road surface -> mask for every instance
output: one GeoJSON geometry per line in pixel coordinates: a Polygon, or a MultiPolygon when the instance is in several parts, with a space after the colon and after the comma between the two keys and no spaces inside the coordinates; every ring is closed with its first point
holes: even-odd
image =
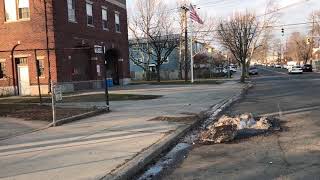
{"type": "Polygon", "coordinates": [[[195,179],[199,180],[212,179],[241,179],[245,180],[256,179],[320,179],[320,82],[320,74],[314,73],[307,73],[300,75],[287,75],[283,70],[273,69],[260,69],[260,75],[254,78],[255,87],[251,89],[245,99],[236,104],[228,110],[227,114],[236,114],[240,113],[251,112],[257,115],[278,115],[285,131],[267,136],[261,136],[226,144],[211,145],[195,147],[184,162],[170,175],[163,179],[182,180],[195,179]]]}

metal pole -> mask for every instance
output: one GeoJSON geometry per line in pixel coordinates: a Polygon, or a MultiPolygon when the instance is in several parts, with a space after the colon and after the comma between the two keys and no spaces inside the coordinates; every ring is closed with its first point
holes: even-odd
{"type": "Polygon", "coordinates": [[[103,57],[105,70],[104,74],[105,88],[105,98],[107,109],[107,111],[110,111],[109,95],[108,85],[107,74],[107,64],[106,53],[105,46],[103,47],[103,51],[104,59],[103,57]]]}
{"type": "Polygon", "coordinates": [[[188,59],[187,61],[188,57],[188,30],[187,23],[188,25],[187,20],[187,14],[188,8],[185,6],[183,6],[182,9],[184,10],[185,30],[185,55],[184,59],[185,63],[185,80],[187,83],[188,79],[188,61],[187,63],[188,59]]]}
{"type": "MultiPolygon", "coordinates": [[[[45,18],[45,25],[46,41],[46,47],[47,53],[48,69],[48,90],[50,94],[51,87],[50,89],[51,85],[51,68],[50,57],[49,44],[48,27],[48,23],[47,6],[47,0],[44,0],[44,4],[45,18]]],[[[52,2],[53,4],[53,1],[52,2]]]]}
{"type": "Polygon", "coordinates": [[[19,43],[14,46],[13,47],[11,51],[11,55],[12,71],[12,78],[14,89],[14,95],[18,95],[18,88],[17,77],[15,76],[16,66],[15,67],[14,53],[15,49],[21,44],[18,42],[19,43]]]}
{"type": "Polygon", "coordinates": [[[191,68],[190,66],[191,74],[191,83],[194,83],[194,69],[193,64],[194,66],[193,53],[193,23],[191,19],[190,24],[190,45],[191,43],[190,48],[190,55],[191,59],[190,64],[191,68]]]}
{"type": "Polygon", "coordinates": [[[56,94],[55,89],[55,87],[53,83],[51,81],[51,86],[52,102],[52,114],[53,126],[56,126],[56,99],[55,99],[56,97],[55,92],[56,94]]]}
{"type": "Polygon", "coordinates": [[[39,69],[40,71],[39,63],[37,59],[37,52],[38,51],[34,50],[35,61],[36,63],[36,67],[37,81],[38,86],[39,100],[41,105],[42,103],[42,97],[41,93],[40,80],[39,75],[40,77],[39,69]]]}

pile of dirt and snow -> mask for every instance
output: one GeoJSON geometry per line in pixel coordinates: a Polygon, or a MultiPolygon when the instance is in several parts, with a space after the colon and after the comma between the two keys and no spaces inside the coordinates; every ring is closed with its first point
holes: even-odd
{"type": "Polygon", "coordinates": [[[220,143],[233,141],[237,137],[241,137],[252,136],[267,132],[273,130],[279,130],[280,128],[279,124],[276,119],[268,117],[254,118],[253,114],[247,113],[233,117],[223,116],[217,121],[213,124],[208,126],[206,130],[200,134],[199,141],[202,143],[220,143]]]}

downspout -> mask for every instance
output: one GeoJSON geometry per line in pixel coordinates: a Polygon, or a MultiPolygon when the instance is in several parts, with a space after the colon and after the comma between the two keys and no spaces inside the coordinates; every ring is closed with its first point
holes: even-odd
{"type": "Polygon", "coordinates": [[[11,52],[11,56],[12,70],[12,77],[14,90],[14,94],[15,96],[19,94],[18,89],[19,89],[18,86],[17,78],[15,74],[15,66],[14,55],[14,51],[20,44],[19,40],[18,43],[19,44],[17,44],[12,48],[11,52]]]}

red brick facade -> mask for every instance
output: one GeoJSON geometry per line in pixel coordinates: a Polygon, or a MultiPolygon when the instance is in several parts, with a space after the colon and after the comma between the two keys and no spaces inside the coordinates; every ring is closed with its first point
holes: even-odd
{"type": "MultiPolygon", "coordinates": [[[[102,72],[104,69],[104,61],[105,57],[101,54],[94,53],[93,47],[96,45],[104,46],[107,52],[107,58],[109,65],[110,74],[116,83],[121,83],[129,77],[128,44],[127,19],[127,14],[124,0],[75,0],[75,6],[76,22],[70,22],[68,19],[68,13],[67,0],[47,0],[47,12],[48,34],[50,54],[50,74],[53,81],[58,82],[84,81],[91,80],[99,80],[103,79],[103,73],[97,73],[97,65],[100,65],[102,72]],[[86,2],[92,3],[93,9],[93,27],[87,25],[86,6],[86,2]],[[108,15],[108,19],[107,24],[108,30],[102,29],[102,7],[107,9],[108,15]],[[116,32],[115,27],[115,13],[120,13],[120,32],[116,32]]],[[[25,57],[28,59],[30,86],[37,85],[37,75],[35,53],[34,49],[39,49],[36,51],[38,59],[43,59],[44,65],[44,75],[40,79],[40,83],[45,86],[49,81],[48,58],[47,53],[46,28],[44,0],[33,1],[29,0],[30,16],[29,20],[10,22],[6,22],[5,15],[4,0],[0,0],[0,63],[4,61],[5,67],[5,73],[6,77],[0,79],[0,87],[11,87],[18,78],[17,71],[17,63],[12,69],[11,50],[18,42],[20,43],[14,52],[14,58],[25,57]]]]}

